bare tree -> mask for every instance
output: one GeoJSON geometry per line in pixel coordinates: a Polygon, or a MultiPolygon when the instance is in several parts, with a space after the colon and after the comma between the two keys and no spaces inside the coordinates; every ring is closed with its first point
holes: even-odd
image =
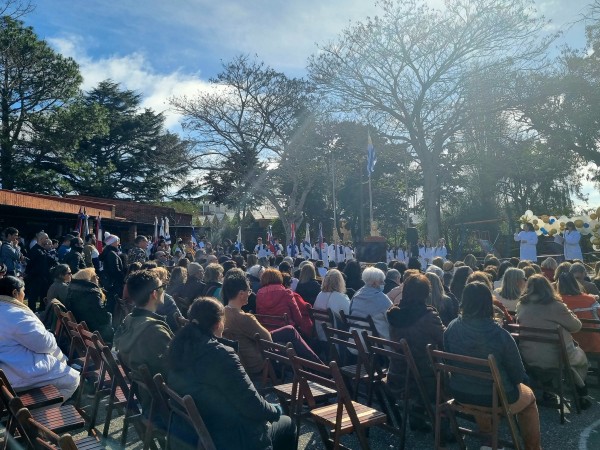
{"type": "Polygon", "coordinates": [[[19,18],[33,11],[36,7],[30,1],[26,0],[3,0],[0,3],[0,16],[8,16],[14,19],[19,18]]]}
{"type": "MultiPolygon", "coordinates": [[[[465,101],[467,88],[477,79],[491,73],[517,74],[523,71],[534,70],[542,65],[551,38],[539,38],[546,21],[535,17],[529,0],[447,0],[442,10],[427,7],[427,0],[381,0],[382,15],[351,26],[344,31],[337,41],[323,47],[309,61],[309,71],[314,82],[339,111],[360,116],[369,123],[376,126],[392,141],[407,144],[423,172],[423,195],[428,237],[436,240],[440,234],[440,162],[444,153],[454,151],[448,143],[459,134],[471,117],[465,101]]],[[[503,100],[508,103],[510,96],[505,96],[503,100]]],[[[508,106],[495,104],[491,108],[508,106]]],[[[504,79],[508,85],[511,77],[504,79]]]]}
{"type": "MultiPolygon", "coordinates": [[[[224,65],[223,70],[216,78],[211,80],[212,90],[200,93],[193,98],[185,97],[172,98],[170,103],[183,117],[182,126],[195,142],[201,163],[197,168],[208,172],[204,182],[214,201],[234,208],[239,212],[259,206],[255,204],[265,197],[276,208],[288,234],[292,221],[298,225],[302,219],[302,210],[307,193],[313,188],[314,181],[304,174],[300,152],[303,147],[299,136],[304,135],[312,119],[307,113],[310,102],[310,85],[304,80],[290,78],[247,56],[239,56],[224,65]]],[[[307,152],[304,156],[304,163],[311,160],[307,152]]]]}

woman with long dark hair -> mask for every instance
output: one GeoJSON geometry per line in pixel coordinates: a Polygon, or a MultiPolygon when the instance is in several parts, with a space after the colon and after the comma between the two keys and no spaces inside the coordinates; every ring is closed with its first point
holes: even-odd
{"type": "MultiPolygon", "coordinates": [[[[289,417],[283,415],[280,405],[270,403],[258,393],[245,371],[235,350],[220,341],[224,328],[225,313],[223,305],[215,299],[204,297],[195,300],[188,312],[190,323],[180,330],[170,345],[168,356],[169,371],[167,379],[170,387],[181,395],[189,395],[193,398],[217,449],[230,449],[253,450],[268,449],[281,450],[294,448],[296,431],[295,425],[289,417]]],[[[183,448],[196,448],[194,440],[186,438],[187,434],[182,432],[183,448]]],[[[185,423],[177,423],[178,426],[185,430],[185,423]]]]}
{"type": "MultiPolygon", "coordinates": [[[[509,332],[500,327],[493,318],[493,309],[492,293],[486,284],[479,282],[473,282],[466,285],[462,294],[460,317],[450,323],[443,336],[444,351],[466,356],[485,359],[492,353],[495,357],[511,412],[517,415],[522,437],[527,450],[540,450],[541,446],[539,416],[534,395],[531,389],[525,385],[526,374],[517,345],[509,332]]],[[[465,404],[488,407],[492,405],[491,390],[491,381],[480,380],[461,374],[455,373],[450,380],[450,388],[457,401],[465,404]]],[[[481,432],[491,433],[491,420],[478,415],[475,418],[481,432]]],[[[485,447],[489,442],[481,442],[485,447]]]]}

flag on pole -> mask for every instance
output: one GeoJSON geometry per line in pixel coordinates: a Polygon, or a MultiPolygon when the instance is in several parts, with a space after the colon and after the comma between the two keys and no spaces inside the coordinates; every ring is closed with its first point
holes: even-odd
{"type": "Polygon", "coordinates": [[[195,228],[193,226],[192,229],[191,240],[197,249],[198,243],[195,232],[195,228]]]}
{"type": "Polygon", "coordinates": [[[90,229],[89,224],[89,217],[86,212],[86,210],[84,207],[83,213],[84,217],[83,222],[83,234],[80,233],[80,237],[85,238],[85,237],[89,232],[90,229]]]}
{"type": "Polygon", "coordinates": [[[296,256],[296,244],[295,227],[295,223],[292,223],[291,226],[291,256],[294,257],[296,256]]]}
{"type": "Polygon", "coordinates": [[[272,231],[272,227],[270,224],[268,228],[267,239],[267,244],[269,249],[274,256],[276,254],[276,250],[275,248],[273,235],[272,231]]]}
{"type": "Polygon", "coordinates": [[[302,245],[303,249],[303,255],[306,259],[310,259],[312,251],[309,230],[309,225],[310,224],[306,223],[306,227],[305,238],[302,245]]]}
{"type": "Polygon", "coordinates": [[[153,242],[156,245],[158,241],[159,237],[158,219],[155,215],[154,223],[154,227],[153,242]]]}
{"type": "Polygon", "coordinates": [[[82,230],[83,218],[83,210],[81,206],[78,213],[78,216],[76,226],[74,229],[74,231],[78,232],[81,237],[82,230]]]}
{"type": "Polygon", "coordinates": [[[241,230],[241,226],[238,228],[238,232],[235,245],[235,247],[240,253],[243,249],[242,239],[241,230]]]}
{"type": "Polygon", "coordinates": [[[323,258],[323,244],[324,240],[323,235],[322,223],[320,221],[319,226],[319,247],[318,245],[319,259],[322,260],[323,258]]]}
{"type": "Polygon", "coordinates": [[[159,238],[162,237],[164,238],[165,236],[165,225],[164,218],[161,218],[159,232],[159,238]]]}
{"type": "Polygon", "coordinates": [[[377,159],[371,138],[370,133],[369,131],[368,136],[367,159],[367,171],[369,175],[369,176],[373,173],[375,165],[376,165],[377,159]]]}
{"type": "Polygon", "coordinates": [[[102,233],[101,218],[100,213],[99,211],[96,220],[96,246],[97,250],[101,253],[103,249],[102,238],[102,233]]]}
{"type": "Polygon", "coordinates": [[[165,217],[164,222],[165,220],[164,231],[164,235],[166,243],[170,245],[171,244],[171,240],[169,226],[169,218],[167,217],[165,217]]]}

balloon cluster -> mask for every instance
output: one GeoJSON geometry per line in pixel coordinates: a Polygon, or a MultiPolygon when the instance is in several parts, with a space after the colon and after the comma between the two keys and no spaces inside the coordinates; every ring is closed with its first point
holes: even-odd
{"type": "Polygon", "coordinates": [[[531,223],[537,235],[554,236],[565,231],[567,222],[573,222],[577,230],[583,235],[590,235],[590,240],[595,251],[600,251],[600,208],[598,208],[595,213],[571,217],[563,216],[558,217],[546,215],[536,216],[531,210],[527,210],[524,215],[521,216],[519,220],[523,226],[526,223],[531,223]]]}

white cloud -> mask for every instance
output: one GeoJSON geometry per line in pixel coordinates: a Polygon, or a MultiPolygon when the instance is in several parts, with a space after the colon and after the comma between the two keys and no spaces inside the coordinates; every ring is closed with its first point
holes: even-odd
{"type": "Polygon", "coordinates": [[[110,79],[121,84],[124,88],[136,91],[142,94],[142,107],[152,109],[157,112],[163,112],[166,118],[165,125],[168,129],[176,129],[181,117],[169,108],[168,99],[174,96],[192,96],[201,91],[210,89],[208,83],[200,78],[200,74],[185,73],[179,70],[169,73],[159,73],[144,54],[138,53],[121,56],[117,55],[95,59],[89,56],[83,45],[82,39],[76,36],[71,36],[62,38],[48,39],[49,43],[65,56],[72,57],[79,65],[84,81],[82,86],[83,90],[88,90],[96,86],[103,80],[110,79]]]}

